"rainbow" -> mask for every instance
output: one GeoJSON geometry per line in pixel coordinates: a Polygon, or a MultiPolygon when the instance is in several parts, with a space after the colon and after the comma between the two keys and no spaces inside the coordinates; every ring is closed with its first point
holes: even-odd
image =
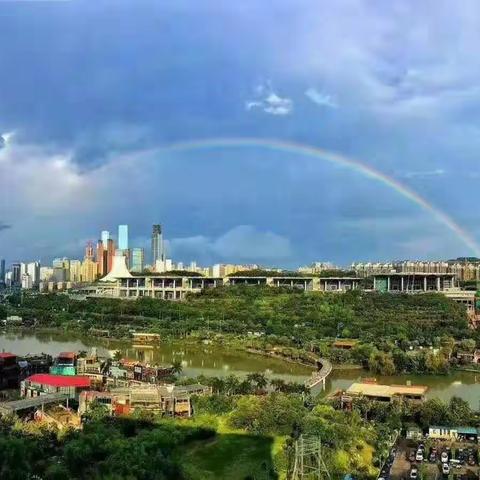
{"type": "Polygon", "coordinates": [[[316,147],[294,142],[252,137],[235,137],[231,138],[211,138],[178,142],[168,145],[164,149],[168,151],[181,151],[204,150],[226,148],[259,148],[293,154],[320,159],[338,165],[345,166],[379,182],[390,188],[431,214],[440,222],[450,229],[475,255],[480,257],[480,247],[472,236],[451,217],[430,203],[416,192],[402,183],[367,164],[343,155],[316,147]]]}

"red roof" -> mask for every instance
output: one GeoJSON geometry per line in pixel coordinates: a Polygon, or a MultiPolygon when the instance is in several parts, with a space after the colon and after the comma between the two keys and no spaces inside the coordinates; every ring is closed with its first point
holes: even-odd
{"type": "Polygon", "coordinates": [[[5,352],[1,352],[0,354],[0,358],[16,358],[16,355],[15,355],[11,353],[5,352]]]}
{"type": "Polygon", "coordinates": [[[86,376],[69,376],[46,374],[35,374],[27,378],[27,381],[34,383],[43,384],[51,386],[60,387],[82,387],[86,388],[90,387],[90,378],[86,376]]]}
{"type": "Polygon", "coordinates": [[[75,358],[76,354],[73,352],[60,352],[58,356],[58,358],[75,358]]]}

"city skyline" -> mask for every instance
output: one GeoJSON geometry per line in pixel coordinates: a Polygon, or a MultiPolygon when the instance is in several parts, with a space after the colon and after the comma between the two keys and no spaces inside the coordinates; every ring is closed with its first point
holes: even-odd
{"type": "MultiPolygon", "coordinates": [[[[15,264],[39,262],[43,265],[47,265],[59,259],[75,260],[80,258],[87,259],[104,255],[98,252],[100,248],[109,253],[110,258],[104,260],[110,269],[113,255],[119,254],[127,257],[136,251],[137,261],[137,269],[139,264],[155,269],[156,259],[164,261],[168,258],[173,264],[187,265],[191,264],[216,265],[231,264],[235,265],[248,264],[248,262],[241,262],[240,259],[231,258],[227,261],[207,262],[199,262],[197,258],[179,258],[172,255],[166,255],[171,243],[164,235],[163,225],[155,224],[150,226],[151,233],[150,237],[141,234],[135,236],[132,241],[129,234],[131,231],[128,224],[111,225],[111,229],[118,233],[112,234],[110,230],[101,230],[97,236],[98,240],[94,242],[95,234],[90,237],[78,250],[76,254],[70,255],[62,255],[55,251],[50,252],[47,258],[41,258],[30,255],[23,258],[10,259],[0,251],[0,262],[4,262],[5,272],[15,264]]],[[[440,258],[424,258],[420,257],[400,258],[356,258],[346,263],[333,262],[328,258],[324,258],[319,263],[319,257],[287,267],[283,265],[274,263],[250,263],[254,265],[259,265],[266,268],[293,270],[304,268],[308,265],[320,264],[325,265],[331,265],[335,268],[348,268],[355,264],[394,264],[404,262],[458,262],[480,261],[480,256],[471,255],[440,258]]]]}
{"type": "Polygon", "coordinates": [[[358,0],[341,0],[322,10],[309,0],[299,9],[295,2],[283,0],[269,6],[254,2],[221,8],[212,0],[185,9],[185,2],[116,2],[114,23],[111,9],[83,1],[52,4],[47,10],[5,1],[0,8],[8,11],[9,23],[0,33],[0,67],[11,74],[1,77],[0,130],[0,201],[0,255],[10,262],[26,257],[47,260],[54,249],[61,256],[76,257],[93,232],[105,225],[129,224],[132,242],[148,250],[151,241],[148,229],[159,218],[169,226],[169,253],[186,262],[194,259],[205,264],[235,261],[293,267],[321,258],[343,265],[359,259],[425,258],[432,259],[474,255],[480,240],[480,213],[477,207],[480,172],[477,158],[479,99],[476,77],[480,65],[474,50],[480,36],[475,20],[478,8],[469,0],[456,10],[431,2],[378,5],[358,0]],[[21,33],[26,25],[35,25],[28,37],[21,33]],[[331,161],[334,155],[348,161],[331,161]],[[136,239],[131,232],[145,232],[136,239]],[[135,28],[128,21],[135,16],[135,28]],[[98,106],[92,111],[91,98],[98,106]]]}

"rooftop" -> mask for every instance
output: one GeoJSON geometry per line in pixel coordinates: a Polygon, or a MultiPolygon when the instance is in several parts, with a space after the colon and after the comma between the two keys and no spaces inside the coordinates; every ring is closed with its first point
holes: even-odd
{"type": "Polygon", "coordinates": [[[75,358],[76,354],[73,352],[61,352],[58,354],[58,358],[71,358],[71,359],[75,358]]]}
{"type": "Polygon", "coordinates": [[[47,374],[35,374],[25,379],[31,383],[35,383],[59,387],[83,387],[87,388],[90,387],[90,378],[86,376],[70,376],[47,374]]]}
{"type": "Polygon", "coordinates": [[[346,391],[347,394],[365,395],[366,396],[391,398],[396,395],[405,395],[424,396],[429,387],[424,386],[391,385],[385,385],[370,383],[353,383],[346,391]]]}
{"type": "Polygon", "coordinates": [[[456,275],[453,273],[446,273],[426,272],[386,272],[382,273],[374,273],[373,275],[374,277],[389,276],[408,276],[413,277],[417,276],[446,277],[453,277],[456,275]]]}
{"type": "Polygon", "coordinates": [[[16,358],[16,355],[13,354],[8,352],[1,352],[0,355],[0,359],[15,358],[16,358]]]}

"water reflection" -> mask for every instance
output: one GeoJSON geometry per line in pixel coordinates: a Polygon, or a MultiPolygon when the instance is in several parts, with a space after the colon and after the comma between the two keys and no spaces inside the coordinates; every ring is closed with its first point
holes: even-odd
{"type": "Polygon", "coordinates": [[[163,343],[157,348],[138,346],[133,346],[129,343],[104,338],[78,337],[63,333],[38,332],[34,334],[22,333],[11,333],[0,335],[0,349],[20,354],[45,352],[55,356],[62,351],[70,351],[87,350],[93,347],[97,347],[99,355],[106,356],[119,349],[124,357],[145,362],[163,364],[181,361],[186,376],[195,376],[201,374],[215,376],[226,376],[231,374],[245,375],[251,372],[264,372],[271,378],[277,377],[289,381],[301,382],[310,376],[311,369],[303,366],[284,362],[278,359],[258,356],[239,351],[220,348],[205,347],[204,345],[183,345],[178,342],[163,343]]]}

